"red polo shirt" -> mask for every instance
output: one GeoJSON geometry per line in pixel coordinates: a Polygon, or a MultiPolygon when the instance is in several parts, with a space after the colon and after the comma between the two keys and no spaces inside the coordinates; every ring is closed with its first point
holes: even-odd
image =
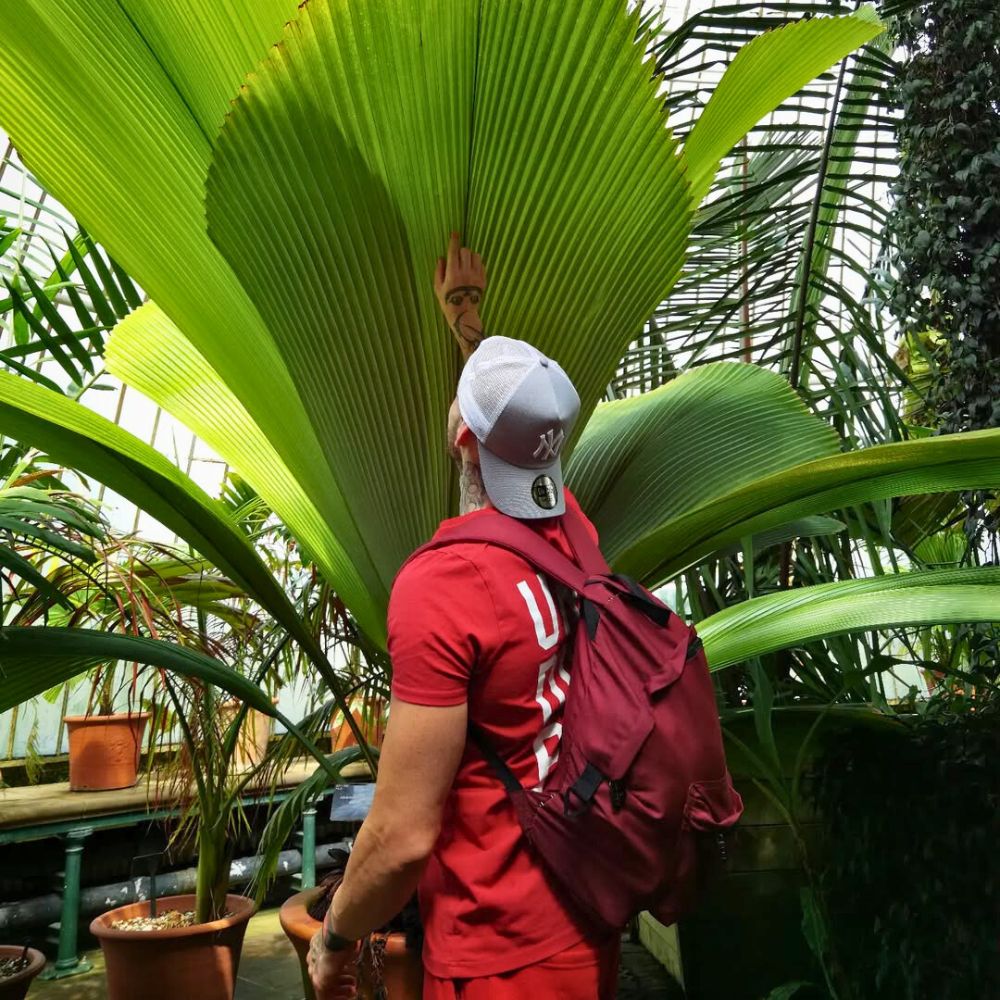
{"type": "MultiPolygon", "coordinates": [[[[482,543],[458,543],[420,555],[406,566],[395,581],[388,608],[388,644],[393,666],[393,697],[420,705],[451,706],[468,701],[469,718],[486,733],[524,786],[536,786],[557,763],[563,706],[570,683],[566,622],[558,592],[522,558],[506,550],[482,543]]],[[[418,889],[425,932],[424,964],[432,975],[443,978],[470,978],[493,975],[543,960],[583,939],[584,932],[560,902],[560,893],[529,850],[502,785],[474,745],[468,743],[445,808],[442,832],[418,889]]],[[[572,554],[558,518],[526,522],[567,555],[572,554]]],[[[443,522],[439,531],[458,522],[468,523],[482,511],[443,522]]],[[[567,490],[567,505],[580,512],[567,490]]]]}

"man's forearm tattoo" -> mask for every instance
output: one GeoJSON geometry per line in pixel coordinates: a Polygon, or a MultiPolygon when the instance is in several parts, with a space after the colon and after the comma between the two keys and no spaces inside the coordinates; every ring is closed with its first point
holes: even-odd
{"type": "Polygon", "coordinates": [[[466,460],[462,464],[460,472],[460,513],[463,514],[482,509],[486,507],[488,500],[479,465],[466,460]]]}

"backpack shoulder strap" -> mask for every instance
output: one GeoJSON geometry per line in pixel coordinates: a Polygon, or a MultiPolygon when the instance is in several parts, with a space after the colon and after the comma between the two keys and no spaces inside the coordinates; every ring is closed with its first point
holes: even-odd
{"type": "MultiPolygon", "coordinates": [[[[415,551],[406,562],[425,552],[442,548],[458,542],[482,542],[499,546],[521,556],[546,575],[575,591],[582,592],[592,573],[578,566],[530,528],[513,517],[494,511],[487,515],[478,516],[472,523],[458,525],[443,532],[436,538],[415,551]]],[[[586,528],[580,523],[580,530],[586,535],[586,528]]],[[[586,541],[596,549],[589,536],[586,541]]],[[[570,536],[571,545],[577,550],[570,536]]]]}
{"type": "Polygon", "coordinates": [[[568,509],[563,517],[563,526],[567,539],[579,565],[588,576],[611,576],[611,571],[598,545],[591,536],[584,522],[583,517],[572,510],[568,509]]]}

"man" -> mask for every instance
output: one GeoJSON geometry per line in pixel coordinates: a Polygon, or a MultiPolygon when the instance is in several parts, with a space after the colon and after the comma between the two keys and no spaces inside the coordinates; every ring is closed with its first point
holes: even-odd
{"type": "MultiPolygon", "coordinates": [[[[558,761],[562,713],[570,683],[568,640],[573,603],[515,553],[482,543],[458,543],[422,554],[405,566],[393,586],[388,615],[389,650],[393,664],[392,699],[373,806],[356,840],[343,883],[334,896],[323,934],[314,939],[309,961],[318,998],[350,997],[354,942],[398,912],[418,886],[424,929],[425,1000],[502,1000],[507,996],[596,1000],[615,995],[617,940],[593,941],[528,847],[502,785],[467,734],[470,720],[484,732],[526,788],[539,785],[558,761]]],[[[487,283],[481,261],[452,235],[447,258],[439,262],[434,284],[440,304],[467,363],[448,417],[448,448],[460,469],[460,521],[493,507],[528,524],[572,558],[559,516],[568,508],[582,518],[574,499],[563,487],[559,454],[579,411],[579,396],[559,366],[526,343],[496,336],[485,341],[478,310],[487,283]]]]}

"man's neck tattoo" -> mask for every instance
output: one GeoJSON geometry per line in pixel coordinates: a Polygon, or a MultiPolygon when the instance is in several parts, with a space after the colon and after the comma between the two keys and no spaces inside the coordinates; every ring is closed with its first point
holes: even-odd
{"type": "Polygon", "coordinates": [[[465,514],[477,510],[484,509],[489,503],[483,482],[480,467],[476,464],[467,460],[462,463],[459,475],[460,487],[460,513],[465,514]]]}

